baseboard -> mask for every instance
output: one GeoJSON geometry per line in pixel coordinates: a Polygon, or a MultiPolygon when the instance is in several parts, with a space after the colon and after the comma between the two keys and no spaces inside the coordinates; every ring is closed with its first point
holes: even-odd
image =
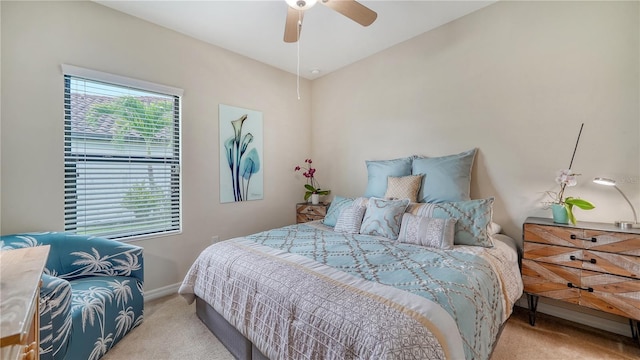
{"type": "MultiPolygon", "coordinates": [[[[611,319],[595,315],[597,311],[563,303],[558,305],[549,302],[554,300],[540,298],[537,308],[538,312],[546,314],[595,328],[625,336],[631,337],[631,330],[627,319],[613,315],[602,313],[603,316],[611,316],[611,319]],[[593,312],[593,315],[582,311],[577,310],[593,312]]],[[[515,304],[526,309],[528,308],[526,297],[523,297],[515,304]]]]}
{"type": "Polygon", "coordinates": [[[165,296],[170,295],[177,293],[181,283],[176,283],[159,288],[147,291],[145,291],[144,297],[144,301],[146,302],[154,300],[165,296]]]}

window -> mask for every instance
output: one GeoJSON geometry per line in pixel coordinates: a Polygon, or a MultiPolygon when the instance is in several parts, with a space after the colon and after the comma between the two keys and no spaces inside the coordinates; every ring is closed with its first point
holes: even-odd
{"type": "Polygon", "coordinates": [[[146,235],[179,232],[181,227],[180,101],[182,90],[71,66],[63,65],[65,91],[64,95],[65,127],[64,161],[65,173],[65,231],[117,239],[129,238],[146,235]]]}

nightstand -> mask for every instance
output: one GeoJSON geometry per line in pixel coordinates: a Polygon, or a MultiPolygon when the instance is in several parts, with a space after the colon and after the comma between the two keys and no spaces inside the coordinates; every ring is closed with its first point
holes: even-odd
{"type": "Polygon", "coordinates": [[[530,324],[534,325],[539,295],[622,316],[628,318],[633,338],[639,340],[638,333],[640,329],[640,229],[620,229],[612,224],[588,222],[578,222],[576,226],[557,224],[551,219],[529,217],[523,226],[524,253],[522,263],[522,275],[530,312],[529,316],[530,324]]]}
{"type": "Polygon", "coordinates": [[[303,223],[316,220],[322,220],[326,215],[329,203],[320,203],[316,205],[309,203],[297,203],[296,206],[296,223],[303,223]]]}

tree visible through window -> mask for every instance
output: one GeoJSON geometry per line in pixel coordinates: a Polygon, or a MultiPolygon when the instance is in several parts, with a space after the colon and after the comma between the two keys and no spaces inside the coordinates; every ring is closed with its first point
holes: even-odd
{"type": "Polygon", "coordinates": [[[92,234],[109,238],[123,238],[151,234],[166,233],[180,230],[180,159],[179,114],[180,98],[176,95],[169,95],[65,74],[65,230],[83,234],[92,234]]]}

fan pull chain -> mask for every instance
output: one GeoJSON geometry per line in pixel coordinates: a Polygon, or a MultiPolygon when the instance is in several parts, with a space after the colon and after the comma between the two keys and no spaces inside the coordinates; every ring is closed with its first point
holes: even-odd
{"type": "Polygon", "coordinates": [[[296,80],[297,90],[297,99],[300,100],[300,79],[299,81],[300,75],[300,40],[301,18],[301,11],[298,11],[297,33],[297,76],[296,80]]]}

